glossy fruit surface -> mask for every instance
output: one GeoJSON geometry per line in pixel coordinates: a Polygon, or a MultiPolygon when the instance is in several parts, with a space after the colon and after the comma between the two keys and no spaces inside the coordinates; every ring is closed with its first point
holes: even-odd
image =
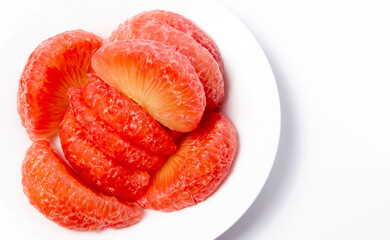
{"type": "Polygon", "coordinates": [[[81,30],[68,31],[54,36],[40,43],[30,56],[20,79],[17,100],[17,110],[33,144],[28,150],[22,166],[22,182],[24,192],[31,204],[50,220],[69,229],[98,231],[108,228],[120,228],[133,225],[142,219],[142,208],[170,212],[192,206],[205,200],[218,189],[230,171],[238,146],[237,133],[231,121],[219,112],[224,95],[223,62],[217,46],[209,36],[190,20],[179,14],[162,10],[144,11],[125,21],[104,42],[94,34],[81,30]],[[48,142],[57,131],[65,160],[61,159],[48,142]]]}
{"type": "Polygon", "coordinates": [[[137,39],[117,41],[106,44],[95,53],[92,59],[92,65],[98,76],[108,84],[117,89],[136,102],[144,109],[155,119],[163,125],[173,130],[185,132],[191,131],[195,129],[200,121],[206,105],[205,92],[194,68],[186,57],[171,47],[163,43],[151,40],[137,39]]]}
{"type": "Polygon", "coordinates": [[[186,134],[181,141],[177,152],[167,160],[163,167],[159,169],[153,177],[152,182],[147,192],[138,202],[143,207],[168,212],[177,210],[197,204],[199,202],[203,201],[217,189],[229,171],[235,155],[237,147],[237,137],[235,128],[228,118],[220,113],[207,112],[198,128],[194,131],[186,134]]]}
{"type": "Polygon", "coordinates": [[[33,143],[26,153],[22,168],[22,178],[23,190],[32,205],[50,220],[64,227],[75,230],[102,230],[106,228],[119,228],[129,226],[139,222],[142,216],[142,210],[137,204],[133,203],[125,204],[112,197],[105,196],[92,190],[82,182],[82,181],[67,165],[57,154],[51,147],[47,141],[41,140],[33,143]]]}
{"type": "Polygon", "coordinates": [[[177,145],[181,139],[186,133],[176,131],[172,130],[169,129],[165,127],[166,128],[164,128],[167,132],[172,138],[177,145]]]}
{"type": "Polygon", "coordinates": [[[134,38],[138,38],[159,41],[168,45],[187,57],[193,66],[204,88],[207,103],[206,108],[208,110],[212,110],[219,106],[224,95],[224,81],[218,64],[209,51],[196,41],[189,35],[167,24],[157,23],[153,21],[135,21],[128,21],[117,28],[105,42],[105,43],[117,40],[125,40],[134,38]]]}
{"type": "Polygon", "coordinates": [[[187,34],[193,38],[210,52],[219,65],[221,73],[223,74],[223,63],[221,55],[214,41],[202,30],[193,22],[187,18],[179,14],[170,11],[160,10],[151,10],[142,12],[136,15],[127,21],[152,21],[168,25],[177,29],[187,34]]]}
{"type": "Polygon", "coordinates": [[[106,83],[94,74],[90,74],[88,82],[83,86],[83,98],[99,116],[104,121],[125,139],[143,148],[156,154],[168,156],[173,154],[176,151],[177,147],[172,138],[160,125],[160,124],[135,102],[106,83]]]}
{"type": "Polygon", "coordinates": [[[107,156],[96,146],[86,139],[85,132],[78,124],[70,107],[66,112],[60,127],[60,135],[61,145],[65,156],[71,166],[85,182],[95,189],[109,196],[114,196],[121,200],[128,201],[134,201],[143,194],[149,182],[149,174],[145,171],[135,170],[124,165],[107,156]]]}
{"type": "MultiPolygon", "coordinates": [[[[108,156],[132,168],[143,170],[151,170],[159,168],[165,162],[166,157],[154,154],[144,149],[125,139],[117,132],[104,122],[93,109],[91,109],[85,101],[82,95],[82,90],[79,88],[70,88],[68,94],[71,108],[78,123],[85,132],[84,137],[92,144],[104,152],[108,156]]],[[[122,111],[126,112],[131,109],[122,108],[122,111]]],[[[141,124],[140,122],[136,122],[137,125],[141,124]]]]}
{"type": "Polygon", "coordinates": [[[81,87],[86,81],[87,77],[87,73],[93,72],[91,65],[91,58],[94,53],[101,45],[102,40],[97,36],[91,33],[81,30],[74,30],[61,33],[41,42],[31,54],[24,68],[19,84],[17,100],[17,109],[24,126],[31,140],[43,139],[47,139],[58,132],[59,126],[65,111],[69,105],[67,93],[69,87],[81,87]]]}

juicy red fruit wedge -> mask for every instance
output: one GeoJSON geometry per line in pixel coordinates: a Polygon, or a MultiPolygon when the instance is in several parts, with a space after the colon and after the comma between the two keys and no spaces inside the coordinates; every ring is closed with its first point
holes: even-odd
{"type": "Polygon", "coordinates": [[[23,190],[32,205],[50,220],[66,228],[76,230],[102,230],[106,228],[120,228],[132,225],[140,221],[142,214],[142,210],[136,203],[123,203],[114,198],[103,195],[92,190],[82,182],[82,181],[66,164],[51,147],[47,141],[41,140],[33,143],[26,153],[22,168],[22,180],[23,190]]]}
{"type": "Polygon", "coordinates": [[[158,10],[153,10],[149,11],[145,11],[138,14],[129,20],[124,23],[131,21],[136,22],[147,21],[151,21],[162,24],[168,25],[190,36],[209,51],[219,65],[221,73],[223,74],[223,61],[217,46],[211,37],[210,37],[193,22],[181,15],[170,11],[158,10]]]}
{"type": "Polygon", "coordinates": [[[17,99],[17,108],[23,124],[31,140],[43,139],[47,139],[58,132],[59,126],[65,111],[69,105],[67,93],[69,87],[79,87],[86,83],[86,74],[93,71],[91,65],[91,58],[94,53],[101,45],[102,40],[97,36],[91,33],[81,30],[74,30],[61,33],[46,40],[40,43],[30,56],[25,66],[19,83],[19,87],[17,99]]]}
{"type": "Polygon", "coordinates": [[[132,142],[142,148],[159,155],[170,156],[176,151],[177,147],[171,136],[160,126],[158,122],[153,119],[145,110],[132,100],[100,79],[96,74],[91,74],[88,81],[83,88],[83,97],[90,107],[96,111],[100,118],[121,135],[123,139],[132,142]]]}
{"type": "Polygon", "coordinates": [[[114,196],[123,201],[134,201],[140,197],[144,193],[149,182],[149,174],[145,171],[136,170],[128,167],[118,162],[104,154],[99,148],[86,139],[86,132],[80,127],[75,118],[72,110],[70,107],[66,112],[60,127],[60,139],[62,148],[65,156],[71,166],[85,182],[95,189],[109,196],[114,196]]]}
{"type": "Polygon", "coordinates": [[[146,194],[137,201],[143,207],[168,212],[177,210],[197,204],[199,202],[203,201],[217,189],[229,171],[235,155],[237,147],[237,136],[235,128],[228,118],[219,113],[207,112],[199,126],[195,131],[186,134],[181,141],[177,152],[169,158],[165,164],[154,175],[150,186],[146,194]]]}
{"type": "Polygon", "coordinates": [[[98,230],[130,226],[140,221],[144,208],[168,212],[179,210],[203,201],[216,191],[226,177],[232,165],[238,145],[236,129],[224,114],[209,111],[218,109],[224,96],[223,67],[222,59],[217,47],[211,38],[191,21],[180,15],[169,11],[154,10],[141,13],[121,24],[102,45],[102,40],[94,34],[81,30],[63,32],[40,43],[30,56],[20,78],[17,100],[18,113],[31,140],[35,141],[29,149],[23,162],[22,173],[23,190],[31,204],[49,219],[60,225],[72,230],[98,230]],[[47,141],[58,131],[66,162],[60,158],[47,141]]]}
{"type": "Polygon", "coordinates": [[[137,21],[137,17],[132,20],[128,21],[121,25],[112,33],[110,38],[106,39],[104,43],[117,40],[124,40],[134,38],[139,38],[158,41],[162,42],[172,47],[187,57],[193,66],[199,78],[203,85],[207,102],[206,109],[209,110],[213,110],[219,106],[224,96],[224,81],[218,64],[209,51],[196,41],[189,35],[166,24],[162,24],[151,21],[137,21]]]}
{"type": "MultiPolygon", "coordinates": [[[[74,113],[76,119],[79,124],[85,131],[85,138],[101,150],[108,156],[130,167],[141,170],[151,170],[159,168],[165,162],[166,157],[154,154],[133,144],[133,143],[122,138],[121,135],[109,126],[101,119],[99,117],[97,113],[87,105],[82,95],[82,90],[79,88],[70,88],[68,93],[71,107],[74,113]]],[[[130,109],[120,109],[125,112],[132,110],[130,109]]],[[[134,123],[139,125],[139,122],[134,123]]]]}
{"type": "Polygon", "coordinates": [[[161,42],[142,39],[130,39],[132,40],[117,41],[106,44],[99,49],[94,55],[92,59],[92,65],[98,76],[111,86],[117,89],[137,103],[155,119],[163,125],[173,130],[184,132],[192,131],[196,128],[203,114],[206,105],[205,92],[193,66],[192,66],[187,57],[179,53],[171,47],[161,42]]]}

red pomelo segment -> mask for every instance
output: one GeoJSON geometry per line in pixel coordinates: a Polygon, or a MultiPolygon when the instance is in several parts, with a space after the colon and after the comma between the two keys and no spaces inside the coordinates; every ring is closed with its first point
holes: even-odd
{"type": "Polygon", "coordinates": [[[176,131],[168,129],[169,128],[164,128],[170,136],[171,136],[175,143],[179,143],[180,140],[186,133],[176,131]]]}
{"type": "Polygon", "coordinates": [[[237,136],[234,127],[228,118],[219,113],[208,112],[197,129],[193,132],[187,133],[181,141],[178,151],[172,156],[168,160],[156,173],[152,179],[152,182],[146,194],[137,201],[143,207],[168,212],[178,210],[193,205],[204,200],[216,190],[229,171],[234,158],[237,146],[237,136]]]}
{"type": "Polygon", "coordinates": [[[118,40],[125,40],[133,38],[138,38],[159,41],[171,46],[183,55],[187,56],[191,63],[194,67],[204,88],[207,103],[206,108],[208,110],[212,110],[219,106],[224,96],[224,84],[222,75],[218,64],[208,50],[194,40],[191,36],[168,25],[165,25],[151,21],[128,21],[124,24],[121,24],[111,35],[111,37],[104,42],[108,42],[118,40]]]}
{"type": "Polygon", "coordinates": [[[98,76],[111,86],[117,89],[132,99],[148,112],[152,117],[165,126],[173,130],[184,132],[192,131],[196,128],[203,114],[205,107],[205,94],[201,83],[193,67],[186,56],[179,53],[171,47],[163,43],[151,40],[137,39],[118,41],[106,44],[95,53],[92,59],[92,65],[98,76]]]}
{"type": "Polygon", "coordinates": [[[80,127],[76,121],[73,111],[69,108],[66,112],[63,120],[60,126],[60,138],[63,151],[66,158],[72,167],[86,183],[105,194],[109,196],[114,196],[121,200],[128,201],[133,201],[143,194],[149,182],[149,176],[147,172],[131,169],[108,157],[99,149],[90,142],[85,139],[85,132],[80,127]]]}
{"type": "Polygon", "coordinates": [[[134,203],[125,204],[112,197],[108,197],[93,191],[84,184],[79,178],[66,164],[51,147],[47,141],[41,140],[33,143],[26,153],[22,168],[22,180],[23,190],[32,205],[50,220],[66,228],[76,230],[102,230],[106,228],[120,228],[132,225],[140,221],[142,214],[142,209],[134,203]]]}
{"type": "Polygon", "coordinates": [[[223,62],[219,51],[214,41],[203,31],[190,20],[186,18],[179,14],[168,11],[160,10],[152,10],[150,11],[145,11],[138,14],[129,20],[128,21],[136,22],[141,21],[153,21],[161,24],[165,24],[185,33],[190,36],[209,51],[219,65],[220,70],[223,75],[223,62]]]}
{"type": "Polygon", "coordinates": [[[81,89],[77,88],[71,88],[68,93],[71,106],[77,121],[85,130],[88,134],[85,134],[87,140],[91,141],[94,145],[102,150],[105,154],[114,159],[123,163],[132,168],[143,170],[151,170],[159,168],[165,162],[166,158],[162,156],[154,154],[138,147],[122,138],[119,133],[115,131],[102,120],[95,111],[91,109],[83,99],[81,89]]]}
{"type": "Polygon", "coordinates": [[[93,71],[91,65],[91,58],[94,53],[101,45],[102,40],[94,34],[81,30],[74,30],[61,33],[46,40],[40,43],[30,56],[25,66],[20,80],[17,101],[17,108],[23,124],[27,131],[31,140],[46,139],[58,132],[60,122],[69,104],[67,94],[68,87],[81,87],[86,81],[86,74],[93,71]]]}
{"type": "Polygon", "coordinates": [[[129,98],[110,86],[100,79],[95,74],[91,74],[87,83],[83,88],[83,95],[85,100],[88,104],[99,116],[103,120],[116,131],[122,135],[125,139],[138,145],[154,153],[166,156],[170,156],[175,152],[177,147],[171,136],[143,109],[139,105],[129,98]]]}

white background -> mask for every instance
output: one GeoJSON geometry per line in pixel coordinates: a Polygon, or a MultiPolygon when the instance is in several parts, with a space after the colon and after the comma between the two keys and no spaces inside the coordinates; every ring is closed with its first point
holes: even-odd
{"type": "MultiPolygon", "coordinates": [[[[222,4],[238,16],[254,35],[265,51],[274,72],[280,95],[282,123],[280,143],[274,167],[264,188],[248,212],[232,227],[220,239],[362,239],[390,239],[390,3],[385,0],[270,0],[264,1],[242,0],[221,0],[222,4]]],[[[0,47],[4,46],[8,38],[27,16],[40,8],[48,0],[25,1],[2,1],[0,3],[0,47]]],[[[0,204],[0,233],[8,239],[33,239],[32,235],[11,215],[6,207],[0,204]]]]}

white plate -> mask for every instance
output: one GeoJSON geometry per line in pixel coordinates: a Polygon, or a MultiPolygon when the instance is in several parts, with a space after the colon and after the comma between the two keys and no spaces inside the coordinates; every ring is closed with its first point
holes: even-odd
{"type": "Polygon", "coordinates": [[[215,239],[239,219],[251,205],[264,185],[273,163],[278,143],[280,126],[280,111],[277,90],[272,72],[264,53],[255,39],[242,23],[226,9],[216,2],[186,1],[93,1],[66,1],[53,1],[23,24],[0,55],[0,66],[5,67],[1,72],[1,96],[2,112],[1,123],[2,169],[0,180],[1,197],[17,217],[33,234],[43,239],[150,239],[154,238],[171,239],[215,239]],[[172,213],[162,213],[154,211],[147,211],[142,221],[134,226],[119,230],[109,230],[97,233],[69,231],[56,225],[48,220],[30,205],[22,192],[20,170],[25,151],[31,144],[16,112],[16,96],[19,77],[27,58],[39,42],[62,31],[79,28],[93,32],[105,38],[119,23],[141,11],[155,8],[175,11],[191,19],[210,35],[215,40],[222,54],[226,71],[226,95],[223,112],[228,115],[236,127],[239,135],[239,151],[232,170],[223,184],[210,198],[200,204],[172,213]]]}

